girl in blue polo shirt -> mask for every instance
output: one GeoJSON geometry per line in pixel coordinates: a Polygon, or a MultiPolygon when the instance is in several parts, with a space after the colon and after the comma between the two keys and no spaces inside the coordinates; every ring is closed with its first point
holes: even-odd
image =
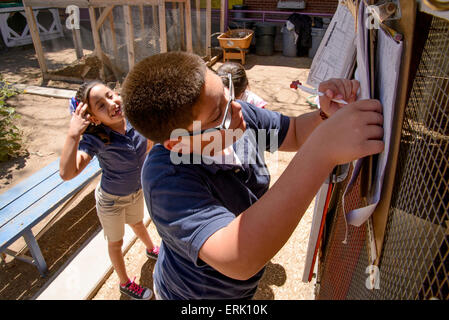
{"type": "Polygon", "coordinates": [[[97,80],[81,85],[77,92],[76,97],[71,99],[70,106],[72,117],[69,129],[60,160],[60,175],[65,180],[72,179],[82,171],[94,156],[98,158],[102,171],[102,178],[95,191],[96,207],[98,216],[108,242],[108,251],[111,262],[120,279],[120,291],[125,294],[135,299],[151,299],[152,291],[148,288],[139,285],[129,279],[126,270],[122,250],[125,223],[129,224],[135,233],[146,246],[146,253],[149,258],[157,259],[159,248],[154,245],[143,223],[144,207],[141,182],[141,170],[146,154],[150,148],[150,142],[137,132],[126,119],[122,111],[120,95],[97,80]]]}

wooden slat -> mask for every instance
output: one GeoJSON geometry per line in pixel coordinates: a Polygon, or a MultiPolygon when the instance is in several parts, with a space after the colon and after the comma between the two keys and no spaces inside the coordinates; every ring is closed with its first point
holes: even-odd
{"type": "Polygon", "coordinates": [[[73,28],[72,31],[72,35],[76,53],[77,59],[81,59],[83,56],[83,49],[80,32],[80,29],[73,28]]]}
{"type": "Polygon", "coordinates": [[[158,16],[157,7],[158,7],[157,5],[153,5],[152,8],[153,20],[153,24],[154,26],[158,24],[158,16]]]}
{"type": "MultiPolygon", "coordinates": [[[[101,62],[102,62],[102,54],[101,43],[99,34],[96,23],[97,19],[96,18],[95,10],[94,8],[90,6],[89,9],[89,13],[91,24],[92,33],[94,42],[95,49],[95,53],[101,62]]],[[[105,79],[103,62],[102,66],[100,70],[100,77],[103,81],[105,79]]]]}
{"type": "Polygon", "coordinates": [[[191,2],[190,0],[186,0],[185,7],[185,18],[186,28],[185,33],[186,31],[187,51],[189,52],[193,52],[192,35],[192,21],[191,6],[191,2]]]}
{"type": "Polygon", "coordinates": [[[115,6],[111,5],[104,9],[104,10],[101,14],[97,21],[96,26],[98,32],[105,21],[106,19],[112,11],[114,7],[115,6]]]}
{"type": "Polygon", "coordinates": [[[109,20],[112,37],[113,52],[115,61],[118,61],[118,48],[117,44],[115,28],[114,21],[114,15],[112,11],[111,14],[109,16],[109,20]]]}
{"type": "Polygon", "coordinates": [[[42,44],[40,40],[39,34],[36,22],[36,20],[31,7],[26,6],[24,7],[27,19],[27,23],[29,27],[32,39],[36,53],[39,65],[44,79],[46,74],[48,70],[46,63],[45,58],[43,51],[42,44]]]}
{"type": "Polygon", "coordinates": [[[221,1],[220,19],[220,30],[222,33],[225,32],[225,10],[227,10],[226,6],[227,2],[228,1],[222,0],[221,1]]]}
{"type": "Polygon", "coordinates": [[[374,232],[376,242],[377,256],[375,265],[379,265],[381,260],[381,256],[390,207],[396,173],[396,169],[398,162],[399,151],[401,140],[402,127],[407,100],[408,87],[412,60],[414,54],[413,50],[413,38],[415,30],[417,6],[416,2],[405,0],[400,0],[402,18],[397,20],[392,21],[392,27],[403,35],[403,51],[399,79],[407,79],[398,83],[397,93],[393,121],[393,126],[390,141],[390,148],[388,156],[388,160],[385,168],[384,179],[382,186],[381,198],[375,210],[372,215],[374,232]]]}
{"type": "Polygon", "coordinates": [[[174,21],[178,20],[179,22],[179,29],[177,29],[177,37],[180,38],[181,42],[181,50],[186,50],[185,37],[185,28],[184,9],[184,4],[182,3],[179,3],[175,4],[177,10],[175,10],[175,16],[174,21]]]}
{"type": "Polygon", "coordinates": [[[68,199],[80,189],[101,173],[98,161],[94,158],[80,175],[69,181],[64,182],[60,178],[61,183],[49,193],[42,197],[41,200],[29,207],[20,214],[11,220],[0,228],[0,251],[7,247],[21,236],[21,232],[34,226],[60,205],[68,199]]]}
{"type": "Polygon", "coordinates": [[[37,185],[6,206],[1,210],[0,223],[0,229],[11,220],[15,217],[19,215],[28,208],[45,196],[50,193],[59,185],[63,183],[63,181],[60,177],[58,172],[54,172],[53,174],[47,177],[43,180],[37,185]]]}
{"type": "Polygon", "coordinates": [[[2,212],[3,208],[17,199],[23,194],[34,188],[41,183],[41,181],[47,178],[55,173],[59,171],[59,159],[54,161],[45,167],[41,169],[36,173],[18,184],[4,193],[0,194],[0,212],[2,212]]]}
{"type": "Polygon", "coordinates": [[[141,30],[140,31],[140,37],[143,42],[145,35],[144,12],[144,7],[145,6],[141,5],[139,7],[139,18],[141,30]]]}
{"type": "MultiPolygon", "coordinates": [[[[102,7],[112,5],[120,5],[118,6],[125,5],[133,6],[144,5],[154,5],[158,3],[158,0],[90,0],[90,5],[94,6],[95,7],[102,7]]],[[[178,2],[178,0],[174,0],[172,1],[170,0],[170,2],[178,2]]]]}
{"type": "Polygon", "coordinates": [[[133,68],[135,63],[134,44],[134,32],[132,15],[130,6],[126,5],[123,8],[125,24],[125,30],[127,49],[128,56],[129,72],[133,68]]]}
{"type": "Polygon", "coordinates": [[[209,58],[211,55],[211,0],[206,0],[206,53],[209,58]]]}
{"type": "Polygon", "coordinates": [[[38,7],[49,6],[57,8],[65,8],[69,5],[75,5],[81,8],[87,8],[89,5],[89,0],[54,0],[49,1],[37,0],[23,0],[23,4],[29,6],[34,6],[38,7]]]}
{"type": "Polygon", "coordinates": [[[165,1],[163,0],[158,0],[159,20],[160,40],[160,45],[161,53],[167,52],[167,34],[166,27],[165,6],[165,1]]]}
{"type": "Polygon", "coordinates": [[[77,83],[82,83],[85,81],[96,80],[94,79],[90,79],[84,78],[84,79],[76,77],[70,76],[64,76],[48,73],[45,75],[45,79],[59,81],[65,81],[77,83]]]}
{"type": "Polygon", "coordinates": [[[200,0],[195,0],[196,2],[196,10],[195,14],[196,18],[196,36],[199,49],[201,46],[201,9],[200,0]]]}

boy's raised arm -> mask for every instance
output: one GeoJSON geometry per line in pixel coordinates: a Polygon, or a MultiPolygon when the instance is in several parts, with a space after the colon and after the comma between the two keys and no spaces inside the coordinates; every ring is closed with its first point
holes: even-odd
{"type": "Polygon", "coordinates": [[[199,252],[199,257],[218,271],[232,278],[241,280],[248,279],[256,273],[279,251],[289,238],[325,179],[336,165],[346,163],[365,156],[381,152],[384,148],[382,123],[381,106],[377,100],[365,100],[350,104],[335,113],[333,117],[325,121],[314,131],[309,136],[284,172],[274,185],[253,205],[237,217],[226,227],[219,230],[206,240],[199,252]]]}
{"type": "MultiPolygon", "coordinates": [[[[331,79],[321,83],[318,90],[326,94],[320,98],[320,108],[329,118],[339,110],[342,106],[330,100],[333,98],[343,99],[349,103],[355,102],[357,96],[357,92],[359,88],[359,83],[357,80],[337,79],[331,79]]],[[[286,137],[279,149],[281,151],[297,151],[302,145],[313,131],[323,120],[320,115],[320,111],[317,111],[290,118],[290,125],[286,137]]]]}

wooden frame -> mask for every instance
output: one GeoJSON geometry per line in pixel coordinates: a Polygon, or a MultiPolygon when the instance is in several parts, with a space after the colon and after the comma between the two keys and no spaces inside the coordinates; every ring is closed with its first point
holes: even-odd
{"type": "MultiPolygon", "coordinates": [[[[142,40],[144,33],[144,16],[143,11],[144,5],[152,6],[154,16],[158,11],[158,18],[160,46],[160,53],[167,52],[167,28],[165,14],[166,10],[165,6],[167,2],[176,3],[180,10],[181,32],[182,41],[186,51],[193,52],[192,26],[192,15],[191,0],[73,0],[69,2],[65,0],[23,0],[26,16],[42,75],[44,80],[63,80],[80,82],[81,78],[60,76],[50,73],[46,62],[40,37],[32,11],[34,6],[50,6],[56,8],[65,8],[69,5],[74,5],[80,8],[88,8],[95,48],[94,53],[102,63],[102,68],[100,72],[100,78],[105,81],[105,64],[116,73],[120,68],[113,66],[101,47],[101,27],[109,20],[109,27],[112,32],[112,38],[107,40],[112,41],[114,58],[117,59],[118,53],[114,19],[112,13],[115,6],[123,6],[127,50],[129,70],[133,67],[135,63],[134,41],[135,37],[131,9],[130,5],[139,7],[139,16],[136,20],[140,20],[142,40]],[[99,18],[96,14],[96,8],[101,8],[99,18]]],[[[215,57],[211,59],[211,0],[206,0],[206,55],[205,60],[211,62],[215,57]]],[[[83,58],[83,48],[79,29],[72,29],[75,51],[78,59],[83,58]]],[[[196,15],[197,27],[195,31],[199,40],[201,35],[199,5],[200,1],[196,0],[197,11],[196,15]]],[[[220,25],[222,32],[224,27],[224,12],[220,14],[220,25]]],[[[222,0],[221,8],[224,8],[226,1],[222,0]]]]}

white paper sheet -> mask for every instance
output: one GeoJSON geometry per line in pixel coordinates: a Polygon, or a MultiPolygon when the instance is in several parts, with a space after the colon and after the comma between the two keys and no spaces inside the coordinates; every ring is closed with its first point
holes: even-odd
{"type": "MultiPolygon", "coordinates": [[[[379,99],[383,107],[383,112],[384,120],[383,124],[385,149],[378,157],[376,172],[374,179],[373,193],[372,197],[368,199],[369,205],[365,207],[356,209],[351,211],[346,214],[347,223],[358,227],[364,223],[371,215],[376,207],[380,199],[381,191],[390,145],[392,126],[396,96],[398,77],[400,69],[403,43],[399,43],[392,39],[383,29],[378,29],[378,40],[376,54],[376,72],[375,79],[379,94],[379,99]]],[[[345,192],[348,191],[356,180],[361,167],[361,160],[358,160],[353,171],[353,174],[345,192]]]]}
{"type": "Polygon", "coordinates": [[[356,52],[357,68],[355,72],[355,79],[360,82],[360,90],[358,96],[358,100],[365,99],[370,99],[370,85],[369,60],[368,49],[369,51],[368,42],[368,29],[364,25],[364,21],[366,21],[367,15],[365,11],[365,6],[362,0],[359,5],[359,9],[357,23],[357,30],[358,30],[356,38],[356,52]]]}
{"type": "Polygon", "coordinates": [[[355,23],[354,18],[349,10],[346,6],[339,4],[339,5],[329,25],[317,51],[314,57],[307,80],[307,84],[317,88],[320,83],[331,78],[347,78],[349,77],[354,65],[356,49],[355,42],[355,23]]]}

